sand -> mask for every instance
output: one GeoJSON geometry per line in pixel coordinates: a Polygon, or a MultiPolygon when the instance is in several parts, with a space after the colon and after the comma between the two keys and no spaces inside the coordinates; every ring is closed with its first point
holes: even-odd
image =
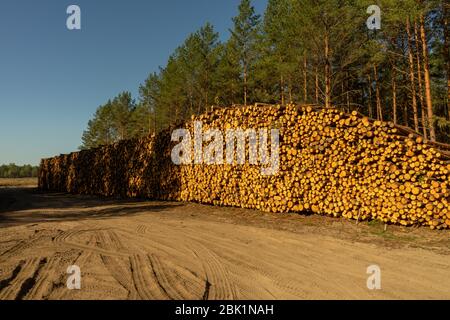
{"type": "Polygon", "coordinates": [[[119,200],[61,194],[46,194],[29,187],[0,188],[0,299],[450,299],[450,232],[389,226],[386,233],[382,225],[371,223],[356,224],[349,221],[327,217],[273,214],[234,208],[220,208],[203,205],[169,202],[119,200]],[[381,270],[381,290],[368,290],[366,268],[371,265],[378,265],[381,270]],[[70,265],[79,265],[81,272],[81,290],[69,290],[65,284],[69,276],[66,272],[70,265]]]}

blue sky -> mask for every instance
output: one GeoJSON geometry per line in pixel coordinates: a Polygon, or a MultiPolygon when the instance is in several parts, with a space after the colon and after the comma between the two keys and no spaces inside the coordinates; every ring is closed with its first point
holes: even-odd
{"type": "MultiPolygon", "coordinates": [[[[150,73],[165,65],[168,57],[178,45],[182,43],[188,34],[195,31],[207,21],[211,22],[224,40],[229,36],[228,29],[232,26],[231,18],[236,15],[239,0],[78,0],[0,0],[0,164],[9,163],[38,165],[41,158],[75,151],[81,143],[81,135],[96,108],[110,98],[125,90],[131,91],[137,98],[138,87],[150,73]],[[80,5],[81,10],[82,30],[69,31],[66,27],[66,8],[72,4],[80,5]]],[[[258,13],[262,14],[267,0],[253,0],[254,5],[258,13]]]]}

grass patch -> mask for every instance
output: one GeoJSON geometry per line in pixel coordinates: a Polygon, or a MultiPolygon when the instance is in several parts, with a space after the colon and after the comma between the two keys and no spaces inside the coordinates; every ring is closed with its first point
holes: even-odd
{"type": "Polygon", "coordinates": [[[387,240],[393,240],[407,242],[413,242],[417,240],[417,237],[413,235],[407,234],[400,234],[399,232],[395,232],[391,230],[389,230],[389,226],[386,231],[385,229],[385,225],[382,221],[376,220],[372,220],[366,223],[369,228],[369,233],[387,240]]]}
{"type": "Polygon", "coordinates": [[[384,229],[384,223],[380,222],[382,221],[376,220],[371,220],[367,222],[367,225],[370,227],[376,227],[383,226],[384,229]]]}
{"type": "Polygon", "coordinates": [[[373,230],[372,229],[371,234],[381,237],[387,240],[401,240],[401,237],[398,236],[389,231],[384,231],[384,229],[382,230],[373,230]]]}

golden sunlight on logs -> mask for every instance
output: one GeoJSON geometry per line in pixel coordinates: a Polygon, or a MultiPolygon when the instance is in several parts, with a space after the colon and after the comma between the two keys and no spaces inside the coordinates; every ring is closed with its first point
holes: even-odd
{"type": "MultiPolygon", "coordinates": [[[[215,109],[150,137],[119,142],[113,145],[42,160],[39,181],[40,189],[69,192],[77,194],[95,194],[103,196],[138,197],[167,200],[189,201],[221,206],[233,206],[273,212],[308,212],[363,221],[375,219],[383,222],[407,226],[418,225],[438,229],[450,228],[449,192],[450,170],[447,152],[438,150],[413,134],[405,134],[404,130],[390,123],[374,121],[355,112],[347,114],[333,108],[288,105],[284,106],[258,106],[223,108],[215,109]],[[276,175],[261,175],[261,163],[249,164],[248,138],[245,164],[194,164],[174,165],[171,160],[171,151],[176,143],[171,141],[172,129],[185,128],[194,133],[194,121],[202,121],[203,130],[218,129],[223,132],[228,129],[280,129],[279,169],[276,175]]],[[[203,141],[203,147],[208,146],[207,142],[203,141]]]]}

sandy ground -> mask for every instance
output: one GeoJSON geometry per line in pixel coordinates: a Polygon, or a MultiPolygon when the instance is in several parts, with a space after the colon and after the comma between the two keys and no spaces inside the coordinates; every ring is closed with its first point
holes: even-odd
{"type": "Polygon", "coordinates": [[[327,217],[271,214],[235,208],[219,208],[201,205],[169,202],[128,201],[59,194],[43,194],[32,188],[8,188],[0,188],[0,299],[410,299],[414,298],[437,299],[450,299],[450,232],[389,226],[385,233],[383,226],[375,223],[359,223],[327,217]],[[70,290],[65,286],[69,275],[65,272],[70,264],[81,267],[81,290],[70,290]],[[381,290],[368,290],[366,268],[374,264],[381,268],[381,290]]]}
{"type": "Polygon", "coordinates": [[[29,177],[31,178],[0,178],[0,187],[32,187],[37,186],[38,180],[37,178],[33,178],[29,177]]]}

